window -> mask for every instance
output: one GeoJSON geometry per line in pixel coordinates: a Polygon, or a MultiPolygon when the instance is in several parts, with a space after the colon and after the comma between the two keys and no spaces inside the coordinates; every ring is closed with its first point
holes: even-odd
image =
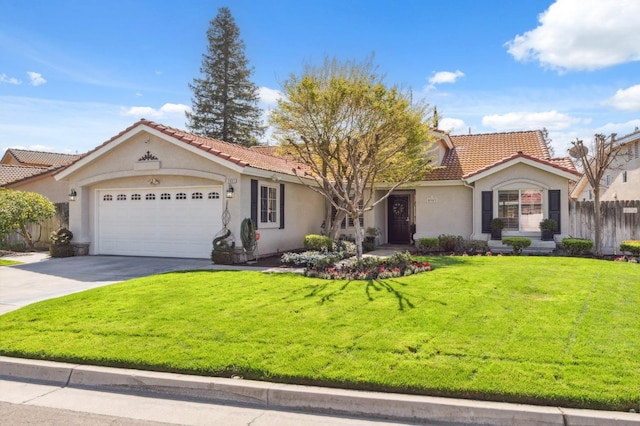
{"type": "Polygon", "coordinates": [[[186,193],[177,193],[176,196],[176,200],[183,200],[187,199],[187,197],[186,193]]]}
{"type": "Polygon", "coordinates": [[[156,195],[152,193],[148,193],[150,194],[146,194],[145,199],[148,200],[154,200],[156,199],[156,195]]]}
{"type": "Polygon", "coordinates": [[[117,201],[125,201],[127,200],[127,196],[124,194],[118,194],[117,197],[117,201]]]}
{"type": "Polygon", "coordinates": [[[636,159],[640,158],[640,142],[636,142],[634,145],[634,155],[635,159],[636,159]]]}
{"type": "Polygon", "coordinates": [[[277,188],[270,186],[260,186],[260,223],[277,223],[277,188]]]}
{"type": "Polygon", "coordinates": [[[132,194],[131,196],[131,200],[134,201],[142,200],[141,199],[141,195],[139,194],[132,194]]]}
{"type": "Polygon", "coordinates": [[[192,199],[203,199],[203,194],[200,192],[196,192],[192,193],[192,199]]]}
{"type": "Polygon", "coordinates": [[[113,200],[113,196],[109,194],[107,194],[103,196],[103,201],[111,201],[113,200]]]}
{"type": "Polygon", "coordinates": [[[171,194],[167,193],[163,193],[160,195],[160,199],[163,200],[171,200],[171,194]]]}
{"type": "Polygon", "coordinates": [[[627,183],[627,171],[623,171],[622,174],[622,181],[623,183],[627,183]]]}
{"type": "Polygon", "coordinates": [[[211,192],[209,193],[208,194],[208,199],[219,199],[220,197],[219,193],[217,192],[211,192]]]}
{"type": "Polygon", "coordinates": [[[542,208],[542,191],[538,190],[508,190],[508,191],[498,191],[498,217],[504,220],[505,224],[505,230],[528,231],[539,231],[539,223],[543,219],[542,208]]]}
{"type": "Polygon", "coordinates": [[[608,186],[611,184],[611,177],[608,173],[605,177],[605,185],[608,186]]]}

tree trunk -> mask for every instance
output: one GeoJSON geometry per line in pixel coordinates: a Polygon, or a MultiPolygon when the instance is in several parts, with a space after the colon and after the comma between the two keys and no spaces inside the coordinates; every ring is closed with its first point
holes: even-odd
{"type": "Polygon", "coordinates": [[[363,237],[362,229],[360,225],[360,222],[358,217],[354,217],[355,233],[356,255],[357,262],[358,261],[362,259],[363,251],[362,247],[363,237]]]}
{"type": "Polygon", "coordinates": [[[32,250],[34,249],[34,244],[30,234],[26,228],[25,224],[20,224],[20,233],[27,244],[28,248],[32,250]]]}
{"type": "Polygon", "coordinates": [[[599,186],[593,187],[594,195],[594,219],[595,223],[594,236],[594,254],[598,257],[602,256],[601,219],[600,197],[599,190],[599,186]]]}

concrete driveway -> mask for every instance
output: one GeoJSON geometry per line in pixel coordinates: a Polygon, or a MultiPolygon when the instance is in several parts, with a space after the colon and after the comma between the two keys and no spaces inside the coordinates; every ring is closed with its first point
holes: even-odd
{"type": "Polygon", "coordinates": [[[170,271],[212,269],[212,262],[207,259],[187,259],[113,256],[84,256],[65,258],[51,258],[45,253],[31,253],[14,256],[6,256],[2,258],[23,262],[23,264],[5,267],[0,267],[0,315],[32,303],[61,296],[134,278],[170,271]]]}

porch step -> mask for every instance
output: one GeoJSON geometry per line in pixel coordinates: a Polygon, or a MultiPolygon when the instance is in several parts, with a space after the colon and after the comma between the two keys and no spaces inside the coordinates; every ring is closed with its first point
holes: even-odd
{"type": "MultiPolygon", "coordinates": [[[[529,238],[531,240],[531,244],[528,248],[523,249],[522,254],[551,254],[557,248],[556,241],[543,241],[540,239],[529,238]]],[[[512,247],[507,245],[503,244],[501,240],[489,240],[488,245],[493,253],[510,253],[513,251],[512,247]]]]}

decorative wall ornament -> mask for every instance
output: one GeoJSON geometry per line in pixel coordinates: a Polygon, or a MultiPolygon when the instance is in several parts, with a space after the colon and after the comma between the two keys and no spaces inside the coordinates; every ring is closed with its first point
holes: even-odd
{"type": "Polygon", "coordinates": [[[154,155],[149,152],[151,151],[147,151],[145,155],[144,155],[138,159],[139,162],[148,161],[156,161],[159,159],[154,155]]]}

